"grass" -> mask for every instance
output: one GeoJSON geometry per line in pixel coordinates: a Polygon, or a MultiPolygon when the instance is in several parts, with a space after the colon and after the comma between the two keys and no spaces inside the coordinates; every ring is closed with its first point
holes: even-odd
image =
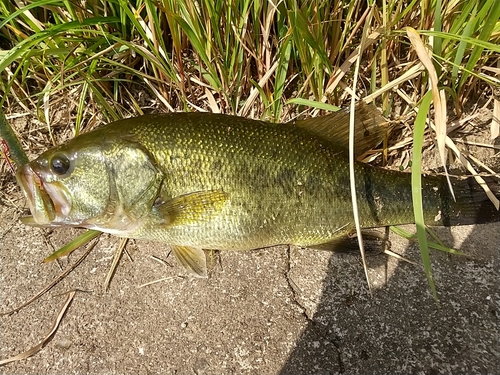
{"type": "MultiPolygon", "coordinates": [[[[256,116],[281,121],[288,99],[302,98],[335,104],[344,103],[348,95],[344,87],[352,78],[351,70],[334,88],[328,84],[360,41],[360,31],[366,20],[367,4],[363,1],[308,1],[299,3],[295,1],[247,1],[209,2],[165,1],[160,4],[148,0],[132,2],[91,2],[86,10],[68,1],[32,1],[20,9],[8,2],[2,4],[0,25],[4,48],[1,54],[0,69],[5,76],[1,86],[5,101],[8,95],[43,114],[55,96],[70,92],[80,100],[73,104],[77,131],[88,117],[88,102],[106,121],[142,112],[133,94],[140,88],[155,98],[160,110],[207,110],[256,116]]],[[[494,66],[498,51],[500,6],[496,0],[479,2],[445,1],[439,11],[434,6],[442,2],[410,1],[403,7],[401,1],[385,1],[381,10],[375,7],[371,28],[382,32],[380,41],[365,51],[359,90],[366,95],[385,85],[400,74],[406,65],[416,63],[416,57],[409,47],[404,32],[405,27],[415,28],[431,42],[434,61],[441,85],[448,87],[448,94],[461,108],[477,98],[463,94],[474,92],[485,82],[499,82],[495,77],[480,69],[484,66],[494,66]]],[[[415,80],[418,96],[413,98],[416,103],[427,89],[428,78],[423,74],[415,80]]],[[[387,91],[383,96],[384,110],[389,111],[395,95],[387,91]]]]}
{"type": "MultiPolygon", "coordinates": [[[[73,135],[103,122],[151,111],[211,111],[279,121],[289,120],[298,116],[314,116],[328,108],[346,104],[350,98],[356,58],[362,56],[356,93],[359,98],[370,98],[395,122],[413,122],[416,108],[432,86],[439,95],[434,97],[434,113],[424,110],[427,121],[440,117],[439,127],[441,155],[445,155],[443,138],[447,132],[445,109],[435,105],[438,97],[447,102],[453,117],[460,117],[494,101],[493,91],[499,87],[500,25],[500,2],[496,0],[467,1],[463,0],[386,0],[377,2],[378,7],[366,1],[235,0],[220,2],[201,0],[194,2],[184,0],[88,1],[83,8],[79,3],[65,0],[26,0],[20,8],[20,2],[6,1],[0,4],[0,102],[6,113],[22,110],[33,115],[44,124],[51,143],[57,143],[54,133],[60,131],[57,119],[62,111],[73,135]],[[418,52],[407,37],[409,28],[416,30],[415,34],[422,42],[418,52]],[[368,40],[360,50],[362,30],[368,30],[368,40]],[[423,53],[429,57],[432,67],[421,65],[423,53]]],[[[394,163],[400,156],[401,148],[387,151],[400,140],[395,135],[381,155],[382,163],[394,163]]],[[[425,129],[423,148],[430,144],[430,129],[425,129]]],[[[35,147],[28,139],[23,139],[24,146],[35,147]]]]}

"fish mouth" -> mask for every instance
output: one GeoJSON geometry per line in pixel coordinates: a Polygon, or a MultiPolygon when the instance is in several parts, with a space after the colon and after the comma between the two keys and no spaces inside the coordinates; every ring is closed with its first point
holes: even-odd
{"type": "Polygon", "coordinates": [[[55,225],[59,222],[63,221],[65,217],[70,213],[71,206],[64,188],[56,182],[48,183],[42,177],[43,173],[39,172],[29,163],[21,167],[16,174],[16,178],[26,198],[32,215],[31,217],[23,218],[23,222],[27,224],[47,226],[55,225]]]}

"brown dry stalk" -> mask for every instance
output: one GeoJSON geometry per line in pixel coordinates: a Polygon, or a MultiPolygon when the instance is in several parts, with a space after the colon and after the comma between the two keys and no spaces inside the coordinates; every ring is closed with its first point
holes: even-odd
{"type": "Polygon", "coordinates": [[[50,331],[40,343],[24,352],[17,355],[0,361],[0,366],[4,365],[8,363],[22,360],[27,358],[35,354],[41,350],[53,337],[57,330],[64,315],[68,308],[76,293],[76,289],[69,292],[65,302],[58,314],[50,331]]]}

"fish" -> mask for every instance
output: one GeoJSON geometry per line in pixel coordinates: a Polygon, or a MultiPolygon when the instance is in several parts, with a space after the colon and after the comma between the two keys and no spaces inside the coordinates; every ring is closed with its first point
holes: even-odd
{"type": "MultiPolygon", "coordinates": [[[[170,246],[179,263],[196,276],[207,277],[206,250],[249,250],[285,244],[315,249],[342,250],[355,228],[351,198],[348,153],[348,111],[340,111],[329,115],[286,123],[274,123],[221,114],[201,113],[177,113],[151,114],[119,120],[80,135],[41,154],[38,158],[21,166],[16,173],[17,180],[26,198],[31,214],[23,219],[25,224],[51,227],[72,226],[99,230],[121,237],[153,240],[170,246]]],[[[356,160],[354,166],[360,228],[366,229],[414,222],[410,173],[376,167],[356,160]]],[[[452,199],[445,176],[427,175],[422,178],[424,220],[429,224],[449,226],[500,221],[500,214],[481,189],[468,179],[451,179],[457,200],[452,199]]],[[[359,155],[380,143],[388,132],[387,122],[373,105],[358,104],[356,108],[355,154],[359,155]]],[[[492,191],[498,194],[498,181],[492,191]]]]}

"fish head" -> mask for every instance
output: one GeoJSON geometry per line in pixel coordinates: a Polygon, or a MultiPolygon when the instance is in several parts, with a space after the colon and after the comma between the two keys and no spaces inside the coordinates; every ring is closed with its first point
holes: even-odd
{"type": "Polygon", "coordinates": [[[48,150],[36,159],[20,167],[16,174],[16,178],[24,193],[32,216],[22,219],[27,224],[42,226],[78,226],[95,229],[117,234],[123,234],[133,231],[144,217],[150,212],[161,186],[162,176],[150,154],[138,143],[124,139],[114,139],[103,136],[95,136],[92,132],[76,138],[64,145],[48,150]]]}

